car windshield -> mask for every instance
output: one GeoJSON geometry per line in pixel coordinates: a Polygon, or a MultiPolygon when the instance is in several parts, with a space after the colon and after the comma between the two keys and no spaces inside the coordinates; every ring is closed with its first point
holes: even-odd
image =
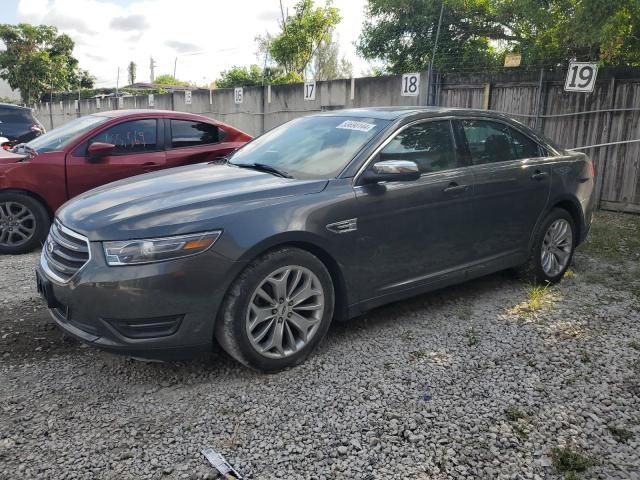
{"type": "Polygon", "coordinates": [[[107,121],[108,117],[92,115],[77,118],[38,137],[27,143],[27,146],[40,153],[55,151],[62,149],[70,142],[94,127],[107,121]]]}
{"type": "Polygon", "coordinates": [[[0,124],[20,123],[24,123],[28,122],[33,123],[31,117],[31,113],[28,109],[8,108],[0,108],[0,124]]]}
{"type": "Polygon", "coordinates": [[[331,178],[339,174],[362,148],[366,144],[390,122],[384,120],[369,118],[356,118],[341,116],[312,116],[294,120],[274,129],[255,139],[236,152],[228,163],[243,167],[261,167],[265,170],[272,169],[295,178],[331,178]]]}

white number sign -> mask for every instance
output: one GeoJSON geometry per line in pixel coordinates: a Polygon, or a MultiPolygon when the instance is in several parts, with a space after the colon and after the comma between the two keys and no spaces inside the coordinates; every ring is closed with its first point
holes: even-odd
{"type": "Polygon", "coordinates": [[[564,88],[565,91],[585,92],[593,92],[597,75],[598,67],[597,63],[577,62],[570,62],[564,88]]]}
{"type": "Polygon", "coordinates": [[[185,90],[185,104],[187,105],[191,105],[192,103],[192,92],[188,90],[185,90]]]}
{"type": "Polygon", "coordinates": [[[234,89],[234,100],[236,104],[242,104],[243,102],[243,89],[242,87],[238,87],[234,89]]]}
{"type": "Polygon", "coordinates": [[[402,79],[402,83],[401,96],[419,96],[420,77],[420,73],[410,73],[408,74],[403,74],[402,79]]]}
{"type": "Polygon", "coordinates": [[[74,109],[77,113],[79,110],[79,102],[76,98],[76,100],[74,100],[74,109]]]}
{"type": "Polygon", "coordinates": [[[311,101],[315,100],[316,89],[316,85],[315,81],[313,82],[306,82],[304,85],[304,100],[307,101],[311,101]]]}
{"type": "Polygon", "coordinates": [[[119,97],[117,98],[118,104],[118,109],[122,109],[124,106],[124,97],[119,97]]]}
{"type": "Polygon", "coordinates": [[[99,109],[101,108],[101,99],[98,97],[96,97],[96,108],[99,109]]]}
{"type": "Polygon", "coordinates": [[[154,94],[149,94],[148,97],[148,106],[150,107],[154,107],[155,103],[154,102],[154,94]]]}
{"type": "Polygon", "coordinates": [[[60,110],[63,111],[64,111],[64,106],[63,101],[61,101],[59,102],[60,110]]]}

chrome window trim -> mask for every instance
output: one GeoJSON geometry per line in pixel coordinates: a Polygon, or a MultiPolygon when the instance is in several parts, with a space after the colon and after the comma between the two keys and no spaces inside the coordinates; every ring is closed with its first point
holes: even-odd
{"type": "MultiPolygon", "coordinates": [[[[441,116],[439,117],[433,117],[417,119],[404,125],[397,130],[379,145],[366,160],[353,177],[352,185],[355,187],[359,186],[358,181],[360,177],[370,165],[373,160],[395,137],[408,128],[418,124],[437,121],[448,121],[450,130],[451,137],[457,156],[458,154],[458,147],[454,133],[452,129],[451,121],[456,119],[458,117],[452,116],[441,116]]],[[[432,172],[420,175],[422,176],[445,172],[461,168],[465,168],[468,166],[460,167],[459,166],[454,168],[441,170],[437,172],[432,172]]]]}
{"type": "MultiPolygon", "coordinates": [[[[91,245],[88,238],[66,227],[56,219],[54,221],[54,225],[64,233],[77,239],[83,242],[87,245],[88,257],[87,261],[70,277],[68,279],[64,279],[50,269],[46,257],[46,239],[42,249],[40,259],[40,265],[44,271],[51,280],[60,285],[66,285],[92,261],[91,245]]],[[[50,234],[49,232],[48,238],[50,234]]]]}

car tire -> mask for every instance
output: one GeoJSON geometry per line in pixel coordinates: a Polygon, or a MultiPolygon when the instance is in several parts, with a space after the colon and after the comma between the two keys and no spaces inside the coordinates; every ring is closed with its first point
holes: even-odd
{"type": "Polygon", "coordinates": [[[315,255],[300,249],[287,247],[270,251],[251,262],[232,284],[224,300],[216,323],[215,336],[221,347],[231,356],[243,364],[257,370],[265,372],[276,372],[299,364],[305,360],[325,336],[331,322],[334,310],[334,289],[331,276],[324,264],[315,255]]]}
{"type": "Polygon", "coordinates": [[[19,192],[6,191],[0,193],[0,254],[23,254],[34,250],[42,245],[49,231],[51,220],[48,212],[42,203],[30,196],[19,192]]]}
{"type": "Polygon", "coordinates": [[[572,262],[577,239],[575,222],[572,216],[566,210],[559,208],[554,208],[537,227],[533,239],[533,244],[530,257],[527,263],[521,268],[520,273],[525,280],[535,284],[557,283],[562,278],[572,262]]]}

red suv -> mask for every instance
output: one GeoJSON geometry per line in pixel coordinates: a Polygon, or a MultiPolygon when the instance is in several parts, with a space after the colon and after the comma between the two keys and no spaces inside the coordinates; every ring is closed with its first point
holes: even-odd
{"type": "Polygon", "coordinates": [[[24,144],[18,145],[9,152],[0,151],[0,253],[18,254],[30,251],[41,245],[47,234],[54,211],[69,199],[85,191],[123,178],[167,168],[222,159],[251,139],[249,135],[228,125],[199,115],[169,111],[149,110],[121,110],[80,117],[24,144]]]}

